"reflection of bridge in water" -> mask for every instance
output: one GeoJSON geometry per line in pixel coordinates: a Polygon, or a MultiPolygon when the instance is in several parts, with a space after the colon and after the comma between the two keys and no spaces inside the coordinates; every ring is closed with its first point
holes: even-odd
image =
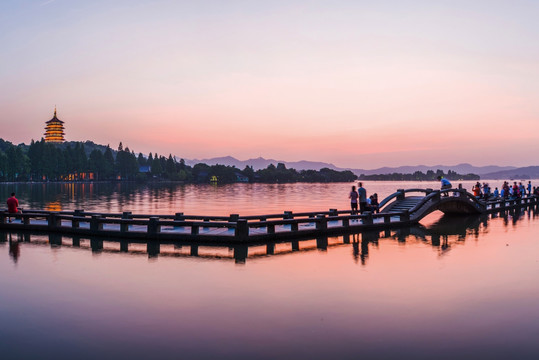
{"type": "Polygon", "coordinates": [[[279,256],[300,252],[321,251],[328,251],[333,248],[351,246],[354,260],[365,264],[369,254],[369,247],[377,247],[380,240],[394,240],[404,244],[413,240],[429,244],[441,254],[464,242],[470,236],[477,237],[488,229],[489,218],[503,217],[505,225],[515,224],[526,214],[530,217],[539,217],[539,210],[535,207],[523,212],[520,208],[506,210],[499,213],[475,215],[464,217],[443,216],[434,224],[427,226],[420,225],[390,229],[370,229],[355,233],[350,233],[339,236],[321,236],[314,238],[307,238],[254,243],[239,243],[207,242],[203,245],[195,241],[145,241],[137,239],[105,239],[97,237],[66,236],[58,233],[0,232],[0,245],[9,243],[11,256],[16,261],[20,255],[20,244],[51,246],[55,248],[67,247],[88,250],[94,254],[109,253],[144,256],[154,259],[159,257],[176,258],[195,258],[211,260],[233,261],[237,263],[245,263],[247,259],[254,259],[266,257],[279,256]]]}

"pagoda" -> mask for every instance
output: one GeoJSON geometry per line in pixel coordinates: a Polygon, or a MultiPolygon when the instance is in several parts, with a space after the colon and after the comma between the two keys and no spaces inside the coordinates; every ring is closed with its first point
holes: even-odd
{"type": "Polygon", "coordinates": [[[55,106],[54,114],[53,118],[46,122],[45,133],[45,142],[56,143],[62,143],[65,141],[64,136],[64,129],[63,122],[57,118],[57,112],[55,106]]]}

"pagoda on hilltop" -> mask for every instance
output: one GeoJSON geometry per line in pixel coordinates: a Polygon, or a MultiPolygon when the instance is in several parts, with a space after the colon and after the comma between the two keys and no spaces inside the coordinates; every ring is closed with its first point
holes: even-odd
{"type": "Polygon", "coordinates": [[[45,142],[56,143],[62,143],[65,141],[64,136],[64,122],[57,118],[57,112],[55,106],[54,114],[53,118],[46,122],[45,133],[45,142]]]}

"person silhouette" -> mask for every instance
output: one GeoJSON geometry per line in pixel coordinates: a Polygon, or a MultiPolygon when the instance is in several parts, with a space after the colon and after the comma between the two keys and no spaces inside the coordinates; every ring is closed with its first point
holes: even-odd
{"type": "MultiPolygon", "coordinates": [[[[15,197],[15,193],[13,192],[9,198],[8,198],[6,204],[7,202],[8,210],[8,214],[14,214],[22,212],[20,211],[22,210],[18,209],[19,205],[18,199],[15,197]]],[[[11,218],[12,217],[8,215],[8,222],[12,222],[11,218]]]]}
{"type": "MultiPolygon", "coordinates": [[[[452,187],[452,183],[451,185],[450,181],[445,178],[441,176],[438,176],[437,178],[440,182],[441,180],[441,190],[451,189],[452,187]]],[[[448,194],[449,193],[445,192],[444,196],[448,196],[448,194]]]]}

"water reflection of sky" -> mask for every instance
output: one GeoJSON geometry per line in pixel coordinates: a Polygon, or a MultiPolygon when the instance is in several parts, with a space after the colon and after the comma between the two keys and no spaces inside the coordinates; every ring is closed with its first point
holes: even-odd
{"type": "MultiPolygon", "coordinates": [[[[316,249],[316,241],[309,242],[314,250],[289,252],[268,256],[248,257],[245,264],[235,264],[234,259],[161,256],[150,258],[144,253],[127,254],[70,247],[70,238],[64,238],[64,246],[50,246],[46,236],[38,235],[20,244],[18,262],[9,253],[9,241],[0,243],[0,348],[12,358],[60,357],[205,358],[423,358],[537,358],[539,350],[536,340],[539,333],[539,244],[537,240],[539,222],[534,212],[519,217],[483,218],[450,220],[433,218],[420,228],[394,231],[386,238],[382,232],[368,244],[361,244],[363,235],[349,237],[351,244],[343,244],[343,238],[330,238],[327,250],[316,249]],[[363,264],[353,252],[369,251],[363,264]],[[441,241],[433,245],[433,238],[441,241]]],[[[225,248],[218,251],[225,256],[232,250],[225,248]]],[[[282,248],[291,244],[277,244],[282,248]]]]}

